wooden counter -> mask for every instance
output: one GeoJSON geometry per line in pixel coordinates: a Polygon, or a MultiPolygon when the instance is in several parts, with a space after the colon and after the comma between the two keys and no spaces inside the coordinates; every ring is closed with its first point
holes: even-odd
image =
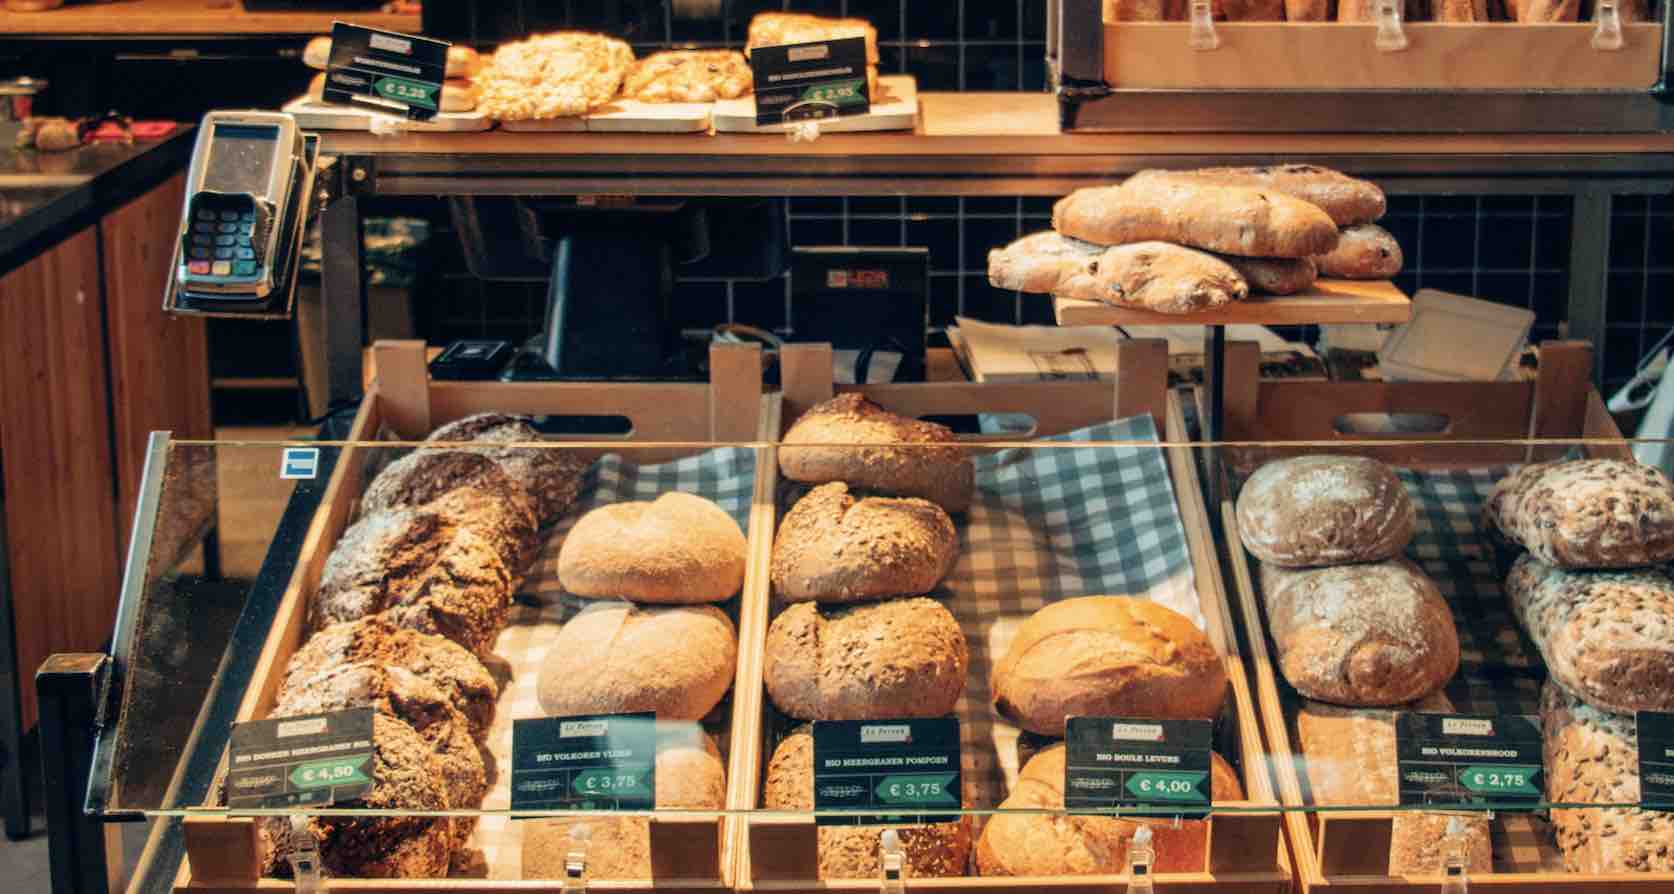
{"type": "Polygon", "coordinates": [[[384,14],[374,10],[356,11],[311,10],[276,12],[246,12],[236,0],[119,0],[107,3],[74,3],[51,11],[27,13],[0,11],[0,36],[57,36],[83,38],[101,36],[134,37],[173,35],[219,36],[224,35],[312,35],[328,33],[335,19],[349,19],[361,25],[415,33],[421,28],[420,16],[384,14]]]}

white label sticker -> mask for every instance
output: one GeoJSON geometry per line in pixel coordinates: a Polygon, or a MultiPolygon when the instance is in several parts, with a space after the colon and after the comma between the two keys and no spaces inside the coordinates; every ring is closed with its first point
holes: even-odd
{"type": "Polygon", "coordinates": [[[319,461],[319,448],[289,447],[283,451],[280,473],[281,479],[313,479],[317,476],[319,461]]]}

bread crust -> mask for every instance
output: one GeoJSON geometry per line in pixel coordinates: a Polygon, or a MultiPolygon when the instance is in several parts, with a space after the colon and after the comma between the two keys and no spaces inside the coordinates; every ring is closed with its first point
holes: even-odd
{"type": "Polygon", "coordinates": [[[752,72],[744,56],[734,50],[669,50],[658,52],[634,62],[625,75],[622,91],[624,97],[644,102],[663,103],[671,102],[704,103],[740,97],[752,92],[752,72]]]}
{"type": "Polygon", "coordinates": [[[1168,242],[1220,253],[1251,257],[1306,257],[1330,252],[1337,242],[1337,226],[1322,209],[1276,190],[1220,184],[1189,172],[1143,171],[1118,186],[1080,188],[1054,205],[1053,228],[1067,236],[1104,245],[1119,245],[1148,241],[1168,242]]]}
{"type": "Polygon", "coordinates": [[[1249,285],[1233,267],[1213,254],[1166,242],[1146,241],[1110,247],[1060,283],[1053,293],[1055,297],[1093,301],[1169,314],[1187,314],[1208,310],[1248,297],[1249,285]]]}
{"type": "MultiPolygon", "coordinates": [[[[1543,689],[1540,709],[1548,800],[1555,803],[1638,804],[1641,797],[1638,741],[1633,717],[1599,711],[1568,694],[1550,680],[1543,689]]],[[[1618,807],[1552,809],[1551,819],[1567,870],[1579,873],[1674,872],[1674,816],[1668,812],[1618,807]]]]}
{"type": "Polygon", "coordinates": [[[779,453],[780,472],[791,480],[814,484],[843,481],[851,486],[893,495],[928,499],[954,515],[968,510],[974,491],[974,468],[952,431],[944,426],[892,414],[857,392],[847,392],[808,409],[785,433],[779,453]],[[797,445],[844,445],[802,447],[797,445]]]}
{"type": "Polygon", "coordinates": [[[558,562],[559,581],[567,593],[591,599],[626,599],[637,602],[683,604],[724,601],[739,592],[744,582],[747,547],[745,536],[732,516],[705,498],[682,492],[667,492],[652,501],[631,501],[596,507],[576,522],[561,547],[558,562]]]}
{"type": "Polygon", "coordinates": [[[828,608],[805,602],[790,605],[770,625],[764,647],[764,680],[770,697],[781,712],[800,720],[849,720],[939,716],[953,711],[964,689],[969,658],[968,644],[952,614],[936,600],[916,597],[828,608]]]}
{"type": "Polygon", "coordinates": [[[391,463],[367,486],[361,498],[360,513],[365,516],[402,508],[423,509],[447,516],[454,524],[470,529],[492,544],[514,577],[521,577],[536,557],[540,544],[538,522],[534,503],[527,490],[490,457],[474,452],[445,449],[419,449],[391,463]]]}
{"type": "Polygon", "coordinates": [[[1580,459],[1527,465],[1496,483],[1484,508],[1487,521],[1545,563],[1562,568],[1623,568],[1650,565],[1674,560],[1674,483],[1658,468],[1641,463],[1614,459],[1580,459]]]}
{"type": "Polygon", "coordinates": [[[622,602],[603,602],[590,604],[564,625],[552,642],[536,682],[538,700],[549,717],[654,711],[663,720],[698,721],[715,708],[731,686],[736,672],[738,644],[735,628],[727,615],[711,605],[644,607],[622,602]]]}
{"type": "Polygon", "coordinates": [[[1087,264],[1104,252],[1104,247],[1064,236],[1051,229],[1026,235],[1001,248],[991,249],[988,255],[988,272],[990,284],[997,288],[1044,294],[1054,292],[1063,281],[1080,272],[1085,272],[1087,264]]]}
{"type": "MultiPolygon", "coordinates": [[[[556,447],[538,448],[502,446],[485,446],[469,449],[495,461],[508,476],[525,489],[533,500],[535,511],[540,525],[551,525],[573,504],[578,495],[590,462],[581,451],[556,447]]],[[[488,445],[541,442],[543,438],[526,417],[500,413],[483,413],[469,416],[437,428],[426,440],[434,442],[478,442],[488,445]]]]}
{"type": "Polygon", "coordinates": [[[1279,165],[1235,167],[1215,167],[1186,171],[1149,171],[1136,174],[1136,178],[1162,175],[1190,178],[1209,185],[1249,188],[1275,191],[1319,207],[1340,227],[1376,221],[1387,212],[1387,199],[1382,189],[1370,181],[1350,177],[1330,168],[1306,164],[1285,164],[1279,165]]]}
{"type": "Polygon", "coordinates": [[[299,685],[294,678],[306,677],[326,667],[367,662],[408,670],[440,689],[468,723],[474,737],[483,739],[494,717],[499,687],[487,669],[470,651],[442,637],[400,627],[384,616],[374,615],[364,619],[334,624],[316,632],[292,656],[280,691],[299,685]]]}
{"type": "Polygon", "coordinates": [[[914,498],[855,497],[841,481],[815,487],[792,507],[776,530],[770,572],[775,594],[786,601],[844,602],[930,593],[952,568],[958,557],[958,534],[947,513],[931,501],[914,498]]]}
{"type": "Polygon", "coordinates": [[[1306,291],[1316,282],[1319,269],[1312,258],[1248,258],[1231,255],[1216,255],[1216,257],[1230,266],[1245,280],[1251,292],[1276,295],[1289,295],[1306,291]]]}
{"type": "Polygon", "coordinates": [[[1150,600],[1121,596],[1089,596],[1053,602],[1029,617],[1017,631],[1012,643],[991,674],[990,687],[996,712],[1020,727],[1040,735],[1063,736],[1067,716],[1120,716],[1166,718],[1212,718],[1220,711],[1227,683],[1223,661],[1206,635],[1184,616],[1150,600]]]}
{"type": "Polygon", "coordinates": [[[1321,274],[1328,277],[1355,279],[1388,279],[1398,274],[1404,264],[1403,252],[1394,236],[1377,224],[1361,224],[1343,228],[1337,246],[1332,252],[1314,259],[1321,274]]]}
{"type": "Polygon", "coordinates": [[[481,90],[479,109],[499,121],[532,120],[579,116],[610,101],[616,94],[627,69],[634,59],[633,51],[625,41],[603,35],[578,32],[557,32],[501,44],[487,61],[476,80],[481,90]]]}
{"type": "Polygon", "coordinates": [[[1385,464],[1363,457],[1322,455],[1295,457],[1267,463],[1250,476],[1237,497],[1236,512],[1239,534],[1246,549],[1262,562],[1287,567],[1306,567],[1385,560],[1399,554],[1411,539],[1416,525],[1416,509],[1398,476],[1385,464]]]}

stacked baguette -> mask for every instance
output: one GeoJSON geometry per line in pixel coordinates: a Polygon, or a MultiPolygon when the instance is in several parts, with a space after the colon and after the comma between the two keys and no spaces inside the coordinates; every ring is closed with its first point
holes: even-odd
{"type": "MultiPolygon", "coordinates": [[[[1640,798],[1634,711],[1674,711],[1674,579],[1664,565],[1674,558],[1674,483],[1658,469],[1626,459],[1579,459],[1527,465],[1498,482],[1485,508],[1487,522],[1526,552],[1514,562],[1505,587],[1513,612],[1540,653],[1550,673],[1541,700],[1548,800],[1561,803],[1632,804],[1640,798]]],[[[1552,809],[1552,821],[1568,870],[1589,873],[1674,871],[1674,822],[1666,812],[1621,807],[1552,809]]]]}
{"type": "MultiPolygon", "coordinates": [[[[437,446],[422,448],[386,466],[363,491],[358,520],[346,530],[326,560],[310,606],[314,634],[291,656],[269,717],[286,717],[363,707],[375,709],[373,788],[354,806],[398,812],[478,808],[487,790],[489,774],[481,745],[494,713],[499,688],[483,663],[504,625],[514,589],[538,551],[541,527],[560,517],[575,497],[585,464],[561,452],[509,446],[540,438],[525,418],[483,413],[443,427],[429,436],[437,446]]],[[[306,831],[315,838],[326,870],[337,877],[445,877],[475,825],[471,817],[390,817],[310,819],[306,831]]],[[[257,822],[265,875],[289,876],[294,833],[286,817],[267,817],[257,822]]]]}
{"type": "MultiPolygon", "coordinates": [[[[1239,535],[1247,551],[1259,561],[1262,604],[1280,673],[1305,700],[1296,725],[1315,805],[1394,805],[1394,712],[1364,708],[1448,709],[1440,691],[1458,669],[1460,647],[1450,609],[1432,581],[1402,554],[1414,534],[1416,514],[1410,497],[1395,471],[1372,459],[1346,456],[1303,456],[1272,462],[1258,469],[1245,484],[1235,505],[1239,535]]],[[[1390,875],[1441,871],[1446,817],[1417,813],[1395,825],[1389,864],[1390,875]]],[[[1487,870],[1491,863],[1487,821],[1479,817],[1465,817],[1463,847],[1475,871],[1487,870]]]]}

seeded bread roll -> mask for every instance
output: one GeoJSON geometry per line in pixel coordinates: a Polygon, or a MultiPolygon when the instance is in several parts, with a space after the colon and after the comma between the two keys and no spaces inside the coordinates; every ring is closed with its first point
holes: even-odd
{"type": "MultiPolygon", "coordinates": [[[[325,874],[342,878],[442,878],[449,868],[453,840],[449,818],[442,816],[402,815],[402,811],[440,811],[448,809],[442,769],[431,745],[404,722],[375,712],[373,719],[373,788],[362,798],[334,805],[339,808],[376,810],[390,814],[367,818],[334,816],[309,818],[306,830],[315,839],[325,874]]],[[[289,879],[293,873],[288,858],[294,847],[289,816],[258,817],[256,828],[264,875],[289,879]]]]}
{"type": "Polygon", "coordinates": [[[1076,273],[1062,280],[1053,293],[1055,297],[1093,301],[1169,314],[1187,314],[1210,309],[1248,297],[1250,287],[1232,266],[1210,253],[1162,241],[1142,241],[1110,247],[1076,273]]]}
{"type": "MultiPolygon", "coordinates": [[[[971,848],[970,818],[962,815],[957,821],[896,828],[904,854],[903,876],[909,878],[955,877],[965,875],[971,848]]],[[[774,751],[767,768],[763,791],[763,807],[770,810],[807,811],[814,809],[813,739],[808,727],[800,727],[782,740],[774,751]]],[[[882,827],[819,826],[817,878],[821,879],[874,879],[882,875],[878,852],[882,827]]]]}
{"type": "MultiPolygon", "coordinates": [[[[650,843],[649,820],[643,817],[600,817],[596,818],[541,820],[526,824],[522,852],[522,879],[555,881],[567,878],[564,863],[571,844],[572,829],[583,825],[589,830],[587,876],[597,879],[643,879],[680,874],[678,865],[656,871],[650,843]]],[[[715,744],[696,724],[659,723],[655,770],[655,807],[660,810],[719,810],[725,807],[725,772],[715,744]]]]}
{"type": "Polygon", "coordinates": [[[786,432],[779,453],[780,471],[789,479],[810,484],[843,481],[851,486],[899,496],[920,497],[934,502],[956,515],[969,509],[974,487],[974,469],[950,428],[893,414],[856,392],[848,392],[810,408],[786,432]],[[799,444],[844,446],[794,447],[799,444]],[[854,447],[845,445],[912,445],[854,447]]]}
{"type": "Polygon", "coordinates": [[[801,720],[850,720],[940,716],[952,711],[964,689],[968,660],[968,643],[951,613],[936,600],[920,597],[832,608],[802,602],[789,606],[773,621],[766,637],[763,668],[767,693],[781,712],[801,720]]]}
{"type": "Polygon", "coordinates": [[[736,671],[738,644],[735,628],[726,614],[712,606],[643,607],[627,603],[602,602],[591,604],[564,625],[552,642],[537,679],[537,698],[549,717],[654,711],[661,720],[699,721],[717,705],[730,687],[736,671]]]}
{"type": "Polygon", "coordinates": [[[1067,278],[1085,270],[1087,264],[1104,253],[1106,247],[1066,237],[1050,229],[1024,236],[1001,248],[991,250],[988,255],[989,282],[996,288],[1034,293],[1052,293],[1067,278]]]}
{"type": "Polygon", "coordinates": [[[1261,467],[1247,480],[1235,504],[1239,533],[1245,548],[1262,562],[1287,567],[1305,567],[1385,560],[1401,553],[1413,535],[1417,511],[1395,471],[1373,459],[1342,456],[1305,456],[1271,462],[1261,467]]]}
{"type": "Polygon", "coordinates": [[[1305,291],[1317,281],[1318,270],[1313,258],[1250,258],[1231,255],[1216,255],[1243,277],[1252,292],[1277,295],[1289,295],[1305,291]]]}
{"type": "Polygon", "coordinates": [[[747,547],[745,536],[732,516],[706,498],[683,492],[669,492],[652,501],[621,502],[595,508],[577,521],[562,545],[558,562],[559,580],[565,591],[584,598],[625,599],[639,602],[683,604],[724,601],[739,592],[744,581],[747,547]]]}
{"type": "Polygon", "coordinates": [[[1305,697],[1352,706],[1386,706],[1418,700],[1442,688],[1458,669],[1459,644],[1451,610],[1429,577],[1403,558],[1383,562],[1310,569],[1289,569],[1263,564],[1261,571],[1264,613],[1277,650],[1277,663],[1288,682],[1305,697]]]}
{"type": "Polygon", "coordinates": [[[958,536],[952,521],[938,505],[919,498],[854,497],[846,484],[835,482],[816,487],[797,502],[785,516],[776,533],[771,564],[771,576],[775,594],[787,601],[844,602],[929,593],[952,568],[958,556],[958,536]]]}
{"type": "MultiPolygon", "coordinates": [[[[1118,874],[1127,872],[1128,848],[1141,823],[1151,826],[1157,860],[1153,872],[1204,872],[1207,866],[1208,828],[1207,820],[1171,821],[1136,821],[1107,816],[1063,816],[1023,811],[1063,809],[1066,748],[1060,743],[1044,749],[1029,759],[1000,809],[1004,811],[989,818],[975,852],[978,873],[984,876],[1044,876],[1118,874]]],[[[1236,772],[1219,754],[1212,754],[1210,783],[1212,801],[1240,801],[1245,797],[1236,772]]]]}
{"type": "Polygon", "coordinates": [[[441,690],[466,720],[473,736],[483,739],[493,719],[499,687],[486,668],[470,651],[442,637],[402,628],[380,614],[359,620],[334,624],[315,633],[292,656],[280,691],[296,688],[301,680],[333,666],[370,662],[411,672],[441,690]]]}
{"type": "MultiPolygon", "coordinates": [[[[1372,182],[1348,176],[1332,169],[1306,164],[1286,164],[1273,166],[1237,167],[1216,167],[1185,171],[1147,171],[1134,175],[1134,179],[1158,176],[1192,179],[1210,186],[1237,187],[1273,191],[1321,208],[1339,228],[1375,221],[1382,218],[1388,206],[1384,191],[1372,182]]],[[[1317,8],[1302,18],[1313,20],[1326,19],[1317,8]]]]}
{"type": "Polygon", "coordinates": [[[397,508],[425,509],[450,517],[457,524],[471,529],[494,546],[509,571],[519,578],[532,563],[541,545],[533,501],[526,489],[510,477],[495,460],[481,454],[457,450],[419,449],[393,462],[367,486],[361,500],[362,517],[397,508]]]}
{"type": "Polygon", "coordinates": [[[1506,582],[1506,593],[1516,616],[1540,652],[1553,682],[1598,709],[1628,715],[1640,710],[1674,711],[1674,584],[1674,577],[1661,567],[1626,571],[1582,572],[1565,571],[1542,563],[1531,554],[1524,554],[1514,564],[1506,582]]]}
{"type": "MultiPolygon", "coordinates": [[[[1314,805],[1321,806],[1392,806],[1398,804],[1395,711],[1355,709],[1304,701],[1296,717],[1298,739],[1314,805]]],[[[1473,874],[1492,871],[1490,821],[1483,814],[1403,811],[1395,812],[1388,869],[1390,875],[1442,873],[1448,850],[1446,835],[1450,820],[1461,824],[1467,870],[1473,874]]],[[[1452,712],[1452,705],[1439,693],[1405,709],[1443,713],[1452,712]]]]}
{"type": "Polygon", "coordinates": [[[1624,568],[1674,561],[1674,483],[1657,467],[1631,461],[1608,459],[1581,459],[1526,465],[1497,483],[1485,507],[1486,518],[1508,538],[1524,547],[1544,563],[1563,568],[1624,568]]]}
{"type": "MultiPolygon", "coordinates": [[[[1542,691],[1541,713],[1548,800],[1555,803],[1637,804],[1641,797],[1639,753],[1635,717],[1598,711],[1569,695],[1549,680],[1542,691]]],[[[1622,807],[1552,809],[1551,819],[1567,870],[1579,873],[1674,872],[1674,814],[1664,811],[1622,807]]]]}
{"type": "Polygon", "coordinates": [[[994,667],[990,682],[995,711],[1023,729],[1040,735],[1063,736],[1068,716],[1118,716],[1160,718],[1212,718],[1220,711],[1227,682],[1222,660],[1205,634],[1185,616],[1149,600],[1120,596],[1090,596],[1058,601],[1037,611],[1021,625],[1006,653],[994,667]]]}
{"type": "MultiPolygon", "coordinates": [[[[550,525],[557,521],[576,499],[590,462],[580,451],[555,447],[537,448],[500,446],[471,449],[493,460],[532,496],[540,525],[550,525]]],[[[477,442],[485,444],[535,443],[544,440],[526,417],[497,413],[481,413],[440,426],[426,440],[438,442],[477,442]]]]}
{"type": "Polygon", "coordinates": [[[451,516],[426,510],[397,509],[368,515],[349,527],[326,560],[313,606],[316,627],[382,614],[395,626],[441,635],[480,656],[489,653],[506,620],[513,580],[497,550],[473,529],[458,525],[451,516]]]}
{"type": "Polygon", "coordinates": [[[1053,214],[1053,228],[1067,236],[1103,245],[1119,245],[1148,241],[1170,242],[1220,253],[1251,257],[1303,258],[1328,253],[1337,245],[1337,226],[1321,208],[1271,189],[1216,184],[1203,178],[1166,171],[1147,171],[1136,175],[1120,186],[1081,188],[1055,203],[1053,214]]]}
{"type": "MultiPolygon", "coordinates": [[[[277,694],[273,716],[298,716],[365,707],[406,722],[432,747],[443,774],[442,778],[449,808],[467,809],[480,807],[488,789],[486,765],[466,721],[443,692],[415,674],[400,668],[371,663],[341,665],[301,674],[294,654],[284,682],[277,694]]],[[[463,846],[476,825],[476,817],[458,816],[451,818],[455,849],[463,846]]]]}
{"type": "Polygon", "coordinates": [[[1374,224],[1361,224],[1344,228],[1341,232],[1337,247],[1330,253],[1313,258],[1321,274],[1328,277],[1364,280],[1387,279],[1399,274],[1404,262],[1402,250],[1393,235],[1383,228],[1374,224]]]}

